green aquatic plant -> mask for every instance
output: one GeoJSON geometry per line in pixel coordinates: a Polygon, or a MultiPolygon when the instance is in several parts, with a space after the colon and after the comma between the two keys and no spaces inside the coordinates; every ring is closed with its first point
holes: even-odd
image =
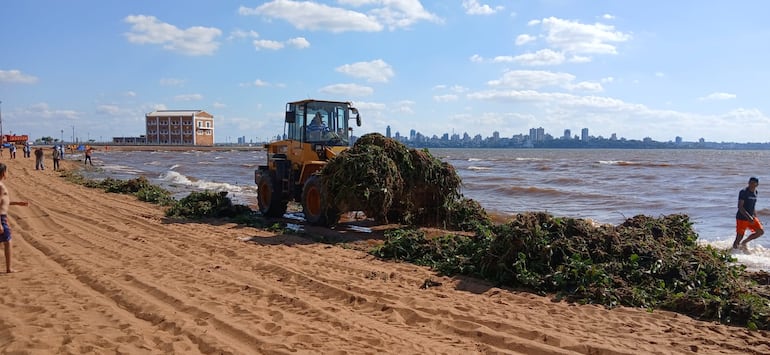
{"type": "Polygon", "coordinates": [[[758,293],[756,282],[746,277],[745,267],[735,264],[734,259],[725,251],[698,244],[688,216],[679,214],[658,217],[636,216],[619,225],[597,225],[587,220],[572,218],[558,218],[546,213],[532,212],[517,215],[505,224],[477,226],[474,236],[452,233],[430,238],[419,229],[394,230],[386,233],[384,243],[371,251],[377,257],[398,259],[429,266],[446,275],[464,274],[485,279],[506,287],[521,289],[578,303],[662,309],[683,313],[697,318],[744,326],[754,329],[770,329],[770,292],[758,293]]]}

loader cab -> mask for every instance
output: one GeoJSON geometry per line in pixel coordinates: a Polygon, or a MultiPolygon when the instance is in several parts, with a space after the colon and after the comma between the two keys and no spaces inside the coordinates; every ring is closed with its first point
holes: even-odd
{"type": "Polygon", "coordinates": [[[287,138],[305,143],[321,144],[327,146],[349,146],[352,129],[349,124],[349,119],[355,119],[360,127],[360,119],[357,109],[351,106],[350,102],[343,102],[308,100],[301,101],[288,103],[286,107],[285,121],[287,138]],[[356,115],[351,117],[351,113],[356,115]]]}

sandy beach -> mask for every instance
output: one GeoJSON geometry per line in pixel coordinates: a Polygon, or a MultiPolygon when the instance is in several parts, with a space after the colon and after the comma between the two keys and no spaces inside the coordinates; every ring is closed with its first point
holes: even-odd
{"type": "MultiPolygon", "coordinates": [[[[768,333],[695,320],[675,313],[622,307],[610,310],[600,306],[571,304],[532,294],[503,289],[472,279],[442,277],[424,267],[379,260],[364,252],[365,246],[380,242],[382,234],[331,230],[349,243],[325,244],[303,236],[283,235],[231,223],[178,221],[165,218],[162,207],[138,201],[134,196],[110,194],[66,182],[51,166],[50,151],[46,150],[46,171],[35,171],[33,159],[0,157],[10,167],[6,182],[13,200],[30,201],[30,207],[11,206],[9,217],[13,235],[14,266],[20,272],[0,275],[0,353],[34,354],[424,354],[770,354],[768,333]]],[[[63,165],[67,170],[82,162],[67,160],[63,165]]]]}

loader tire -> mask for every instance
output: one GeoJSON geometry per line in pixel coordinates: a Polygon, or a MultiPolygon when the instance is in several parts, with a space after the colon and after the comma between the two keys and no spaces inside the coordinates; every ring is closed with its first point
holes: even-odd
{"type": "Polygon", "coordinates": [[[257,184],[258,190],[258,207],[263,216],[270,217],[281,217],[286,213],[288,200],[283,200],[280,192],[275,190],[276,185],[274,179],[266,174],[261,176],[257,184]]]}
{"type": "Polygon", "coordinates": [[[338,222],[341,215],[329,202],[321,183],[321,177],[317,175],[312,175],[305,183],[302,193],[302,200],[303,212],[306,220],[309,224],[329,227],[334,225],[338,222]]]}

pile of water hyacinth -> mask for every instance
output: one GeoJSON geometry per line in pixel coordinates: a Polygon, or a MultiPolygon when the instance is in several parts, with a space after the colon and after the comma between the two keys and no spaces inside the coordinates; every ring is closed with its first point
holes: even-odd
{"type": "Polygon", "coordinates": [[[745,326],[751,329],[770,329],[770,293],[767,288],[767,276],[745,273],[744,267],[736,264],[728,252],[699,244],[688,216],[678,214],[659,217],[636,216],[619,225],[598,225],[589,220],[554,217],[548,213],[520,213],[506,223],[479,225],[473,235],[448,233],[430,238],[419,229],[402,229],[389,232],[384,243],[371,252],[381,258],[392,258],[429,266],[447,275],[468,275],[491,281],[499,286],[529,291],[578,303],[599,304],[612,307],[621,305],[674,311],[705,320],[717,320],[724,323],[745,326]]]}
{"type": "Polygon", "coordinates": [[[377,133],[371,133],[360,137],[352,147],[330,160],[321,171],[322,180],[329,199],[327,208],[340,211],[362,211],[368,216],[381,223],[391,222],[424,226],[435,226],[454,229],[470,229],[472,224],[487,219],[486,214],[477,202],[463,197],[460,191],[461,180],[453,166],[434,157],[426,150],[409,149],[401,143],[377,133]]]}

